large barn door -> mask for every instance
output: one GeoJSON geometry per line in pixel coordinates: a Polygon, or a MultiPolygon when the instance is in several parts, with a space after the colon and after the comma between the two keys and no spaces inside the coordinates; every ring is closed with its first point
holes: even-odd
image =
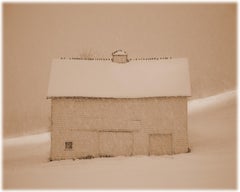
{"type": "Polygon", "coordinates": [[[100,156],[127,156],[132,155],[133,149],[133,135],[131,132],[107,131],[102,131],[104,132],[99,132],[99,150],[100,156]]]}
{"type": "Polygon", "coordinates": [[[149,154],[152,155],[167,155],[165,154],[171,155],[172,153],[172,134],[151,134],[149,137],[149,154]]]}

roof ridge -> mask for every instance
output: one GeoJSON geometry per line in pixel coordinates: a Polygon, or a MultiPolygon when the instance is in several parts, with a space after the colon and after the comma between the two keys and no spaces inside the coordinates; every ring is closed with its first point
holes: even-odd
{"type": "MultiPolygon", "coordinates": [[[[76,57],[60,57],[60,59],[67,60],[111,60],[111,58],[95,58],[89,57],[91,58],[76,57]]],[[[174,59],[173,58],[172,56],[161,56],[163,57],[158,57],[142,58],[130,58],[128,59],[129,61],[134,60],[147,60],[145,61],[156,60],[170,59],[174,59]]]]}

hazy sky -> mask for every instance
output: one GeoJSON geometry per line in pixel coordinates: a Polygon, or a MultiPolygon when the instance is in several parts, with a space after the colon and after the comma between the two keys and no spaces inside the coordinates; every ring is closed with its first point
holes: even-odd
{"type": "Polygon", "coordinates": [[[189,58],[192,89],[193,98],[211,95],[236,87],[236,4],[134,4],[24,4],[4,3],[3,8],[3,62],[4,88],[3,92],[4,100],[4,135],[20,134],[34,130],[42,130],[49,125],[50,103],[46,98],[51,60],[63,56],[67,57],[78,56],[89,51],[94,55],[100,57],[110,57],[112,52],[119,48],[127,51],[130,58],[141,57],[158,57],[162,56],[185,57],[189,58]]]}

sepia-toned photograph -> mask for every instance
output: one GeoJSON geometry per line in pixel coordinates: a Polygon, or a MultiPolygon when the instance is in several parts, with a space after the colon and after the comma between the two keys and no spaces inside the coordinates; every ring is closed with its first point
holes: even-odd
{"type": "Polygon", "coordinates": [[[69,190],[73,189],[150,190],[182,190],[237,189],[237,28],[237,3],[185,3],[141,2],[127,3],[119,2],[85,3],[81,2],[69,3],[28,3],[4,2],[2,6],[2,31],[3,35],[2,56],[3,95],[2,156],[2,184],[4,190],[69,190]]]}

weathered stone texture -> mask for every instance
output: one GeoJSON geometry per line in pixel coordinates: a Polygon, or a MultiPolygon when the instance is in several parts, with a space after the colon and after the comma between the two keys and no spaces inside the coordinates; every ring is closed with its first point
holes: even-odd
{"type": "MultiPolygon", "coordinates": [[[[96,157],[102,155],[116,156],[117,155],[150,155],[150,150],[149,137],[153,134],[171,134],[172,142],[172,154],[187,152],[188,148],[187,127],[187,97],[181,97],[148,98],[130,99],[124,99],[82,98],[52,98],[52,128],[51,159],[79,158],[81,157],[92,156],[96,157]],[[73,150],[65,150],[65,142],[73,142],[73,150]]],[[[153,141],[155,146],[157,141],[153,141]]]]}

